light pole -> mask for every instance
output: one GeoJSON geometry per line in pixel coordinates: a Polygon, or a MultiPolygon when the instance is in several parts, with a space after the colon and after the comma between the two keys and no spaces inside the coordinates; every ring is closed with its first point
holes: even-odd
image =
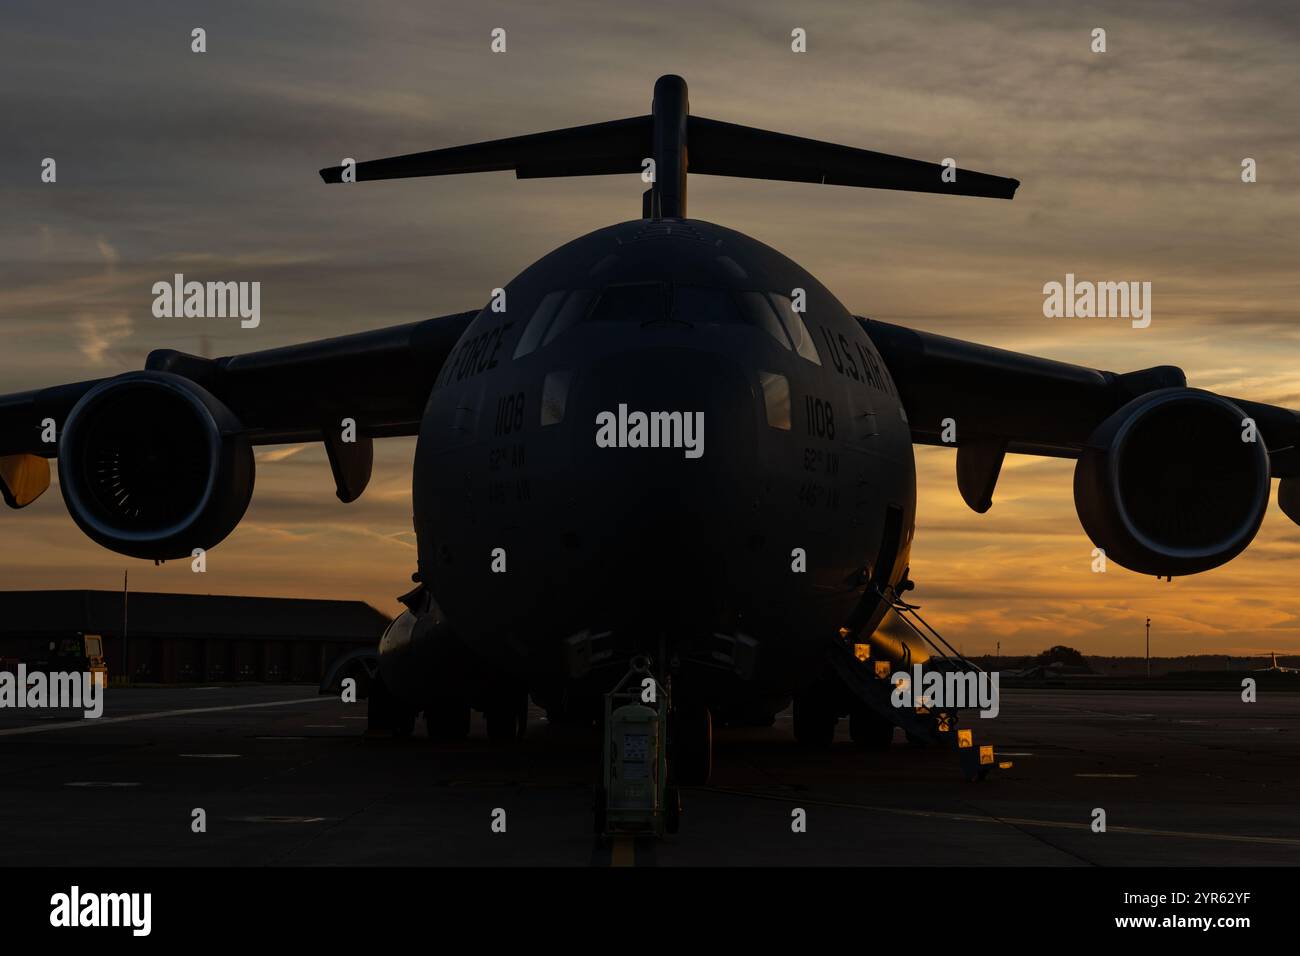
{"type": "Polygon", "coordinates": [[[1149,680],[1151,675],[1150,662],[1150,630],[1151,620],[1148,616],[1146,619],[1146,675],[1149,680]]]}

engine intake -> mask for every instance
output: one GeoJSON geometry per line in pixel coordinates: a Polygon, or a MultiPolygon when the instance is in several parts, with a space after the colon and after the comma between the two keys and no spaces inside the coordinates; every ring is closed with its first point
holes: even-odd
{"type": "Polygon", "coordinates": [[[1075,469],[1074,490],[1077,513],[1088,536],[1115,562],[1134,571],[1162,576],[1194,574],[1219,566],[1239,554],[1257,534],[1268,504],[1270,469],[1268,454],[1261,437],[1245,441],[1244,412],[1227,399],[1209,392],[1172,387],[1143,395],[1121,408],[1099,426],[1082,452],[1075,469]]]}
{"type": "Polygon", "coordinates": [[[194,548],[210,548],[224,539],[242,519],[252,494],[255,470],[252,450],[235,415],[217,399],[191,380],[166,372],[146,371],[125,374],[103,382],[87,393],[71,411],[59,438],[58,471],[64,500],[74,521],[92,540],[116,552],[133,557],[158,560],[190,557],[194,548]]]}

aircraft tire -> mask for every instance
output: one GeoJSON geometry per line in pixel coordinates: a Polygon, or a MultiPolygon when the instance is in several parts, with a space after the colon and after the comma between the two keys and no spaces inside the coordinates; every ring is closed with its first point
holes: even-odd
{"type": "Polygon", "coordinates": [[[680,792],[678,787],[671,785],[666,787],[664,797],[665,801],[664,814],[665,833],[674,834],[679,833],[681,808],[680,801],[680,792]]]}
{"type": "Polygon", "coordinates": [[[886,749],[892,744],[894,733],[894,725],[865,706],[855,706],[850,715],[850,736],[857,749],[876,750],[886,749]]]}
{"type": "Polygon", "coordinates": [[[593,825],[595,835],[599,838],[603,837],[607,821],[607,794],[604,787],[598,785],[594,788],[593,799],[593,825]]]}
{"type": "Polygon", "coordinates": [[[395,737],[407,737],[412,734],[417,714],[392,695],[381,678],[376,677],[371,686],[367,701],[367,726],[369,731],[386,731],[395,737]]]}
{"type": "Polygon", "coordinates": [[[709,709],[705,705],[688,703],[676,706],[670,716],[670,742],[669,759],[673,781],[679,784],[690,786],[702,786],[708,783],[712,768],[712,721],[709,709]]]}
{"type": "Polygon", "coordinates": [[[802,746],[812,749],[827,749],[832,745],[838,720],[838,716],[822,695],[801,695],[795,697],[793,717],[793,730],[796,741],[802,746]]]}
{"type": "Polygon", "coordinates": [[[468,704],[461,700],[441,698],[425,707],[424,715],[427,733],[430,740],[444,742],[463,740],[469,736],[471,714],[468,704]]]}
{"type": "Polygon", "coordinates": [[[522,739],[525,733],[527,720],[528,697],[526,693],[499,692],[484,711],[484,715],[489,741],[509,743],[522,739]]]}

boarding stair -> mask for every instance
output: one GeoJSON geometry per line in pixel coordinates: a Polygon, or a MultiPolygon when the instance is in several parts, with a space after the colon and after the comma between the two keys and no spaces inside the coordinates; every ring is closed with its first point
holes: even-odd
{"type": "MultiPolygon", "coordinates": [[[[841,628],[828,651],[829,664],[853,697],[879,716],[904,730],[910,741],[943,746],[956,752],[962,775],[969,780],[983,780],[994,768],[1009,769],[1012,762],[999,758],[992,743],[983,740],[983,733],[975,729],[982,722],[977,707],[927,706],[923,696],[923,685],[913,687],[912,707],[901,707],[894,704],[895,674],[901,671],[915,684],[915,669],[909,652],[902,660],[882,658],[868,639],[861,638],[852,627],[841,628]]],[[[965,657],[918,613],[920,606],[904,601],[894,589],[875,586],[874,594],[887,603],[901,621],[932,655],[920,664],[922,678],[931,673],[985,674],[983,669],[965,657]]]]}

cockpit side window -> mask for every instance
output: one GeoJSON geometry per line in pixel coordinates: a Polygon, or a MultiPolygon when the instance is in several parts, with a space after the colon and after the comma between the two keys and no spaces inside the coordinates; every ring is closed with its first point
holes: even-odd
{"type": "Polygon", "coordinates": [[[766,332],[783,347],[789,351],[792,347],[791,342],[770,301],[763,292],[743,291],[738,293],[742,315],[747,323],[766,332]]]}
{"type": "Polygon", "coordinates": [[[668,316],[667,286],[660,282],[609,285],[601,293],[588,318],[589,321],[598,322],[610,321],[636,323],[642,325],[666,320],[668,316]]]}
{"type": "Polygon", "coordinates": [[[822,363],[813,338],[800,313],[794,309],[791,297],[780,293],[771,293],[770,297],[791,338],[796,352],[802,357],[820,366],[822,363]]]}
{"type": "Polygon", "coordinates": [[[571,292],[558,311],[542,342],[542,346],[546,346],[586,316],[596,294],[594,290],[586,289],[579,289],[571,292]]]}
{"type": "Polygon", "coordinates": [[[520,338],[513,355],[515,360],[534,351],[549,328],[559,308],[567,293],[565,290],[552,291],[542,298],[520,338]]]}

